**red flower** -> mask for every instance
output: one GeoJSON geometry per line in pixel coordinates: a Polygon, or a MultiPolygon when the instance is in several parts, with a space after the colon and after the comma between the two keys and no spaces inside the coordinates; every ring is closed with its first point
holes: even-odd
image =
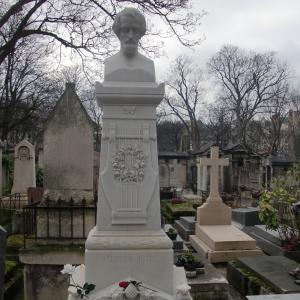
{"type": "Polygon", "coordinates": [[[123,288],[124,289],[126,289],[129,284],[129,282],[125,281],[121,281],[120,283],[119,281],[119,286],[123,288]]]}

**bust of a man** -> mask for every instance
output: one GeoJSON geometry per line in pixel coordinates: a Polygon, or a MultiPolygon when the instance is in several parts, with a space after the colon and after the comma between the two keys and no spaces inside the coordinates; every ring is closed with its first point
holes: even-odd
{"type": "Polygon", "coordinates": [[[145,18],[136,8],[126,8],[117,14],[112,27],[114,32],[120,40],[121,48],[119,52],[105,60],[105,68],[104,79],[105,81],[146,82],[155,82],[155,72],[153,60],[147,58],[138,52],[138,45],[139,41],[146,31],[146,23],[145,18]]]}

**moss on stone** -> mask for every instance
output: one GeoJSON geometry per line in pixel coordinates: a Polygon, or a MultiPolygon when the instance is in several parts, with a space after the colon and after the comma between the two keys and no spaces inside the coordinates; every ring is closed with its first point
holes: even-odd
{"type": "Polygon", "coordinates": [[[23,243],[24,237],[23,239],[23,234],[13,234],[15,235],[10,235],[7,239],[7,248],[10,249],[18,249],[23,247],[23,243]]]}
{"type": "Polygon", "coordinates": [[[232,266],[241,272],[249,281],[249,287],[252,291],[254,295],[259,294],[260,294],[260,289],[263,288],[264,288],[265,291],[272,291],[272,289],[265,281],[260,278],[253,272],[247,268],[242,265],[241,263],[236,260],[234,260],[229,262],[232,266]]]}
{"type": "Polygon", "coordinates": [[[5,282],[6,282],[12,278],[16,273],[18,269],[18,262],[14,261],[6,260],[5,263],[5,282]]]}

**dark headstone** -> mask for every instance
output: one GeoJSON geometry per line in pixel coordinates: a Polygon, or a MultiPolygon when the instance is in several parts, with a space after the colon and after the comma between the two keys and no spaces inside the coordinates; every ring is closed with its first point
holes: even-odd
{"type": "Polygon", "coordinates": [[[259,256],[255,257],[241,257],[237,259],[243,266],[251,271],[257,275],[260,278],[266,282],[278,293],[286,294],[289,293],[295,293],[300,292],[300,285],[294,284],[294,278],[289,275],[289,272],[297,267],[297,263],[285,257],[281,256],[259,256]]]}
{"type": "Polygon", "coordinates": [[[4,292],[4,284],[5,266],[5,262],[6,252],[5,254],[6,246],[6,232],[4,228],[0,225],[0,300],[4,299],[3,298],[4,292]]]}
{"type": "Polygon", "coordinates": [[[180,219],[175,221],[174,226],[183,240],[189,240],[189,236],[195,234],[195,223],[196,225],[195,217],[180,217],[180,219]]]}
{"type": "Polygon", "coordinates": [[[190,230],[193,230],[191,231],[195,230],[195,224],[196,222],[195,217],[180,217],[180,220],[184,226],[190,230]]]}
{"type": "Polygon", "coordinates": [[[173,250],[176,251],[182,251],[184,247],[183,242],[183,241],[179,235],[178,234],[176,240],[173,241],[173,250]]]}
{"type": "Polygon", "coordinates": [[[232,210],[232,221],[234,221],[244,226],[253,226],[259,224],[261,224],[258,214],[259,214],[259,209],[257,208],[250,207],[248,208],[237,208],[232,210]]]}

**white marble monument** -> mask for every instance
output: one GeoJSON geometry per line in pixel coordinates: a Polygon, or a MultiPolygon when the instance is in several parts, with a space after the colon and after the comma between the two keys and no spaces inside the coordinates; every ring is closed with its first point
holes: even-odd
{"type": "Polygon", "coordinates": [[[228,159],[219,159],[219,147],[212,147],[211,150],[210,158],[200,158],[200,166],[210,166],[210,193],[206,203],[197,209],[197,215],[196,234],[189,237],[190,239],[191,245],[202,255],[207,257],[210,262],[225,262],[235,258],[238,256],[250,256],[261,255],[262,251],[256,248],[256,244],[255,240],[232,225],[231,224],[231,208],[224,204],[219,194],[219,170],[220,166],[228,166],[229,162],[228,159]]]}
{"type": "Polygon", "coordinates": [[[27,197],[27,187],[36,187],[35,159],[34,146],[26,139],[25,139],[15,146],[14,163],[14,173],[13,184],[11,194],[20,193],[22,196],[27,197]]]}
{"type": "MultiPolygon", "coordinates": [[[[161,229],[156,124],[156,108],[164,96],[164,84],[156,84],[155,79],[154,62],[138,53],[138,41],[144,35],[146,28],[145,18],[139,11],[133,8],[126,8],[117,15],[113,28],[121,43],[121,51],[105,61],[105,71],[104,82],[96,84],[96,90],[97,100],[103,111],[103,122],[100,161],[97,225],[90,233],[86,242],[85,263],[85,282],[96,284],[96,292],[90,296],[94,299],[123,299],[121,295],[113,295],[118,286],[118,282],[128,278],[134,278],[155,291],[152,299],[190,299],[187,283],[183,269],[173,267],[173,257],[172,242],[161,229]]],[[[140,291],[141,299],[149,299],[150,295],[145,295],[140,291]]]]}

